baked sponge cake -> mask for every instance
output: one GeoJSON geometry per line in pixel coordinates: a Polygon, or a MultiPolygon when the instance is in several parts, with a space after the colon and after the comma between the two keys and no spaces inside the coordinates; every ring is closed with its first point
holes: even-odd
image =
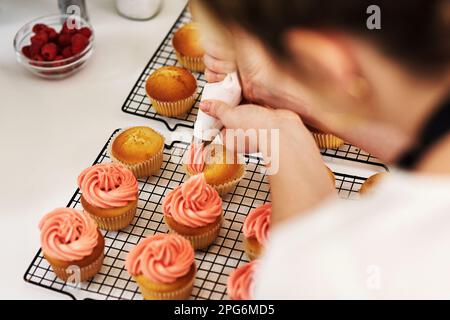
{"type": "Polygon", "coordinates": [[[245,175],[245,166],[244,161],[240,158],[236,152],[232,152],[226,149],[225,145],[211,144],[205,148],[202,144],[192,144],[187,151],[185,161],[185,169],[188,176],[191,176],[202,173],[204,176],[207,183],[216,189],[218,193],[222,196],[232,191],[245,175]]]}
{"type": "Polygon", "coordinates": [[[160,170],[163,161],[164,141],[164,137],[150,127],[142,126],[136,126],[120,131],[113,137],[108,149],[108,153],[111,159],[115,163],[119,163],[132,171],[137,178],[151,176],[160,170]]]}
{"type": "Polygon", "coordinates": [[[186,68],[192,71],[197,72],[202,72],[206,69],[203,61],[203,57],[205,52],[201,44],[198,23],[192,22],[183,26],[175,32],[172,42],[174,50],[175,50],[179,63],[186,68]]]}
{"type": "Polygon", "coordinates": [[[187,69],[175,66],[165,66],[152,73],[147,79],[145,89],[146,89],[146,93],[157,113],[163,116],[173,117],[182,115],[190,111],[195,101],[195,96],[197,89],[197,82],[194,76],[187,69]]]}
{"type": "Polygon", "coordinates": [[[251,211],[247,216],[245,220],[243,225],[244,243],[245,251],[250,260],[254,260],[260,257],[266,244],[268,239],[271,222],[272,210],[272,206],[269,202],[256,208],[251,211]]]}
{"type": "Polygon", "coordinates": [[[360,194],[365,195],[373,191],[373,190],[376,186],[378,184],[389,174],[385,172],[381,173],[378,173],[371,176],[364,182],[359,191],[360,194]]]}

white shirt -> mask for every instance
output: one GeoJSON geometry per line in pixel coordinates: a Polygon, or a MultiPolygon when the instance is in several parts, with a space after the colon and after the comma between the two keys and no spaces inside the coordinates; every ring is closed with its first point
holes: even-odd
{"type": "Polygon", "coordinates": [[[450,178],[437,178],[399,173],[394,173],[379,183],[374,193],[359,201],[341,200],[330,201],[313,212],[306,213],[277,227],[272,230],[270,241],[257,273],[255,283],[255,299],[406,299],[425,298],[450,299],[450,178]]]}

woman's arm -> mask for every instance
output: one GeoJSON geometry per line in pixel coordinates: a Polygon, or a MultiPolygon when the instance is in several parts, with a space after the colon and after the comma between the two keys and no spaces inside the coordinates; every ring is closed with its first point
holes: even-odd
{"type": "Polygon", "coordinates": [[[274,110],[254,105],[244,105],[233,108],[219,101],[205,101],[200,106],[201,110],[221,120],[227,130],[226,141],[233,133],[232,129],[242,129],[235,134],[242,139],[242,130],[256,130],[257,134],[264,132],[259,130],[268,130],[271,140],[265,142],[259,134],[258,139],[258,146],[265,159],[271,159],[271,163],[277,162],[276,172],[271,172],[269,179],[271,187],[271,199],[273,207],[272,225],[276,225],[318,205],[327,198],[337,194],[332,184],[316,143],[298,115],[292,112],[284,110],[274,110]],[[280,134],[270,135],[271,129],[280,134]]]}

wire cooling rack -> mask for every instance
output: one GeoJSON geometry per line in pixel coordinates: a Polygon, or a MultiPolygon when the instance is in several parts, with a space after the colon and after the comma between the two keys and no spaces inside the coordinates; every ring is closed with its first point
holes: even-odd
{"type": "MultiPolygon", "coordinates": [[[[185,180],[185,174],[182,167],[182,158],[188,144],[181,142],[175,142],[165,147],[164,158],[162,168],[158,175],[145,179],[139,179],[139,197],[137,213],[131,225],[120,232],[104,232],[105,240],[105,258],[103,268],[91,281],[83,283],[80,288],[74,288],[57,278],[39,249],[24,276],[25,281],[45,288],[63,293],[74,299],[142,299],[137,286],[124,269],[124,263],[127,253],[144,237],[158,233],[169,232],[163,221],[161,202],[165,195],[185,180]]],[[[217,240],[206,250],[196,252],[197,277],[192,295],[192,299],[212,299],[216,300],[227,299],[226,290],[227,275],[238,266],[248,262],[243,246],[241,231],[246,216],[251,209],[269,201],[269,185],[266,177],[262,172],[263,166],[260,159],[254,156],[246,156],[247,170],[246,175],[233,192],[223,198],[224,222],[217,240]]],[[[335,172],[337,189],[341,198],[348,199],[358,199],[358,189],[367,178],[358,176],[335,172]]],[[[385,171],[383,165],[350,158],[344,161],[356,161],[364,164],[371,171],[385,171]]],[[[67,206],[82,209],[80,202],[80,193],[78,188],[67,206]]],[[[108,141],[93,164],[110,162],[106,152],[108,141]]],[[[330,154],[330,160],[342,161],[339,157],[334,158],[330,154]]]]}
{"type": "Polygon", "coordinates": [[[159,121],[164,123],[170,131],[174,131],[179,127],[193,128],[195,120],[197,116],[198,108],[198,104],[205,82],[203,73],[191,72],[197,80],[198,86],[195,105],[188,114],[179,117],[169,118],[157,115],[150,101],[146,95],[145,86],[146,80],[151,73],[164,66],[177,65],[177,58],[172,46],[172,38],[174,33],[183,25],[191,21],[190,15],[189,11],[185,8],[143,71],[134,86],[123,105],[122,110],[127,113],[159,121]]]}

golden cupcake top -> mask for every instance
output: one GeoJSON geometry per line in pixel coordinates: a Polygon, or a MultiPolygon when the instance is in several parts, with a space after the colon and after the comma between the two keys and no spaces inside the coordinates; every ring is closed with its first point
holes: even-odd
{"type": "Polygon", "coordinates": [[[193,22],[185,25],[175,32],[173,39],[173,45],[174,49],[183,55],[191,57],[203,57],[205,52],[201,44],[198,25],[198,24],[193,22]]]}
{"type": "Polygon", "coordinates": [[[113,140],[111,150],[113,156],[119,160],[128,164],[134,164],[149,160],[164,148],[164,138],[156,131],[148,127],[142,126],[128,128],[122,132],[113,140]]]}
{"type": "Polygon", "coordinates": [[[190,71],[184,68],[173,66],[164,66],[151,74],[146,81],[146,91],[150,98],[165,102],[172,102],[189,98],[197,91],[197,81],[190,71]]]}
{"type": "Polygon", "coordinates": [[[361,187],[359,192],[362,194],[366,194],[372,191],[376,185],[380,183],[382,179],[383,179],[389,174],[385,172],[381,173],[378,173],[371,176],[365,181],[361,187]]]}

